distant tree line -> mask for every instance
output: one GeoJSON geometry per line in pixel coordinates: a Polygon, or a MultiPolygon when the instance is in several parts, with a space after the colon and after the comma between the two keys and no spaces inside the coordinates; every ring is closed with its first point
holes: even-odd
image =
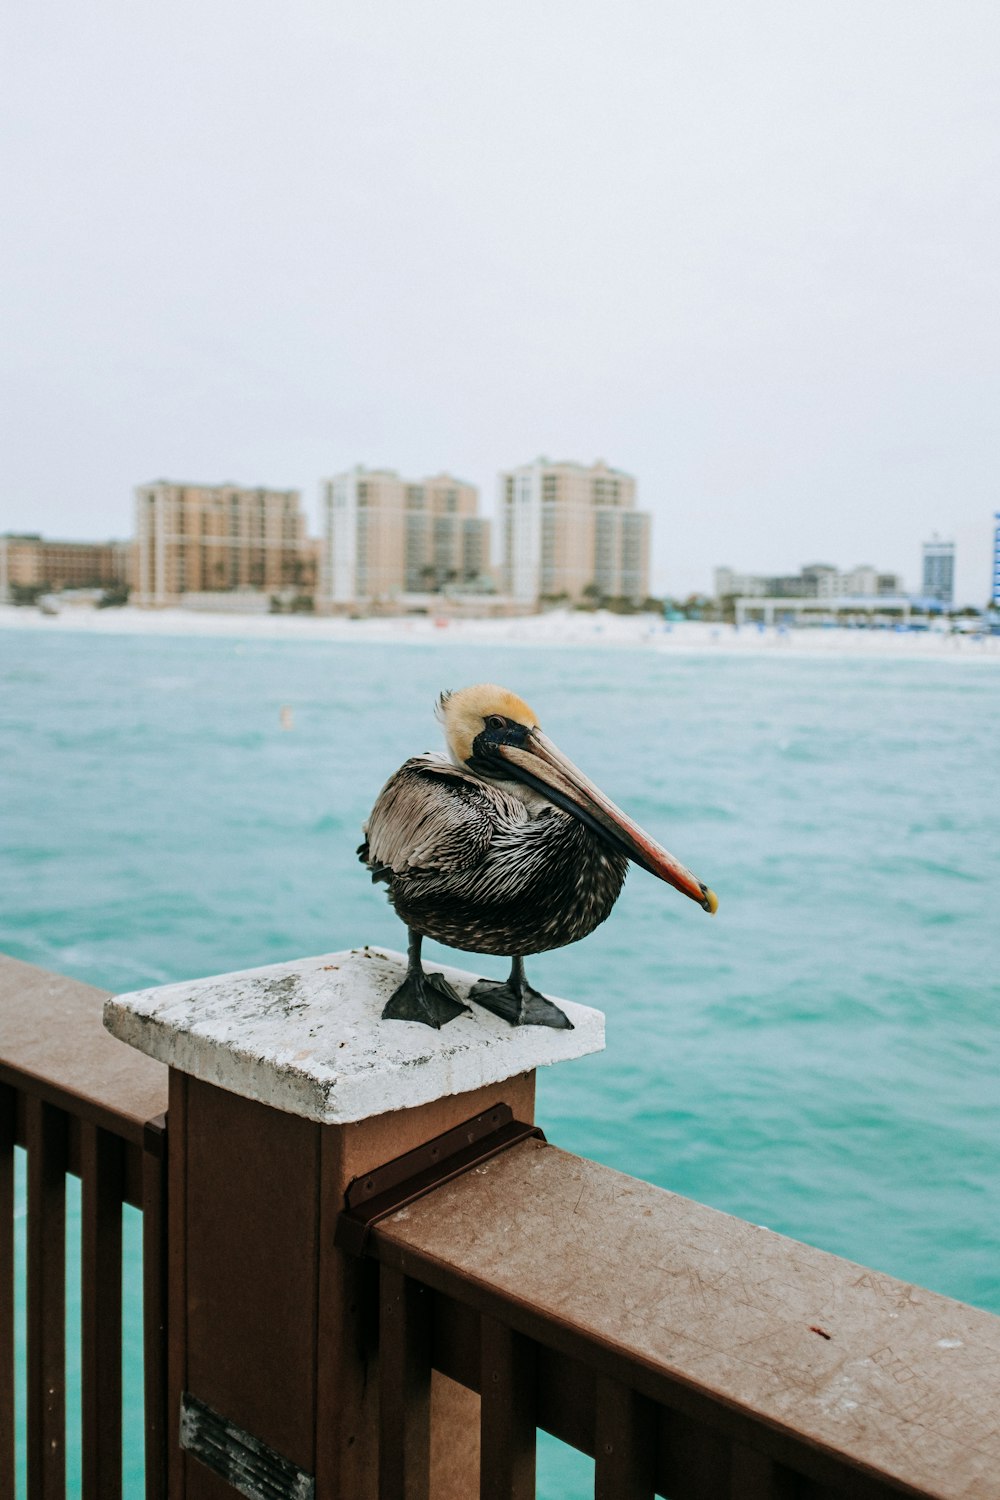
{"type": "Polygon", "coordinates": [[[709,619],[721,619],[717,602],[701,594],[693,594],[682,600],[648,595],[642,599],[605,593],[595,581],[584,586],[581,598],[574,602],[566,591],[541,596],[540,603],[549,607],[570,606],[577,611],[590,612],[601,610],[623,615],[654,613],[668,618],[709,619]]]}
{"type": "MultiPolygon", "coordinates": [[[[53,586],[48,582],[31,584],[11,583],[9,587],[9,602],[16,606],[35,606],[41,597],[53,592],[53,586]]],[[[127,603],[130,592],[129,585],[118,584],[103,587],[99,582],[91,585],[74,585],[74,591],[78,588],[101,588],[101,594],[96,602],[98,608],[121,607],[127,603]]]]}

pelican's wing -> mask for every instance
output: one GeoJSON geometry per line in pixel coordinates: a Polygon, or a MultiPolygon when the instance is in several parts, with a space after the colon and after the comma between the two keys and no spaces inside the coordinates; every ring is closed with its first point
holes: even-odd
{"type": "Polygon", "coordinates": [[[359,851],[377,879],[382,873],[395,875],[456,872],[471,868],[483,858],[493,837],[501,807],[511,800],[453,766],[444,756],[429,754],[408,760],[382,789],[365,827],[367,845],[359,851]]]}

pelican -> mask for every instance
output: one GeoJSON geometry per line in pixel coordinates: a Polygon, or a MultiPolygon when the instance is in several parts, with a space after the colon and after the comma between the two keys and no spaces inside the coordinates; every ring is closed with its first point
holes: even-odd
{"type": "Polygon", "coordinates": [[[623,885],[630,859],[713,913],[718,906],[716,895],[606,797],[544,734],[532,709],[514,693],[489,683],[440,694],[436,712],[443,728],[448,753],[430,752],[410,758],[383,787],[366,824],[359,856],[375,880],[387,883],[389,900],[409,930],[407,976],[383,1009],[383,1018],[423,1022],[437,1029],[469,1009],[442,975],[423,972],[420,947],[425,936],[462,950],[511,958],[511,973],[504,983],[480,979],[470,991],[471,1000],[514,1025],[537,1024],[573,1029],[565,1014],[526,982],[523,957],[554,949],[585,937],[608,917],[623,885]]]}

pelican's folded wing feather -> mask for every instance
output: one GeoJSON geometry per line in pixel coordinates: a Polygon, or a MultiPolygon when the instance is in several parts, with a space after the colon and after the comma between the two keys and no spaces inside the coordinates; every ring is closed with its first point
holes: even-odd
{"type": "Polygon", "coordinates": [[[373,872],[390,871],[395,875],[456,872],[473,867],[483,858],[493,838],[498,812],[496,792],[452,765],[444,756],[429,754],[409,759],[383,787],[366,825],[367,850],[363,856],[373,872]]]}

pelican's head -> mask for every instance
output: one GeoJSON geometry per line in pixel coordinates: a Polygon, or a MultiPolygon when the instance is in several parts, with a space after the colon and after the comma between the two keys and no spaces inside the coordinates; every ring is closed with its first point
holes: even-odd
{"type": "Polygon", "coordinates": [[[539,727],[537,717],[528,705],[514,693],[494,684],[480,684],[452,692],[443,692],[438,701],[436,713],[443,727],[449,753],[457,766],[469,766],[474,757],[476,740],[489,728],[498,733],[514,723],[526,729],[539,727]]]}
{"type": "Polygon", "coordinates": [[[517,781],[528,786],[590,827],[599,837],[651,873],[669,883],[714,915],[718,904],[717,896],[613,803],[542,733],[535,714],[519,696],[494,684],[481,684],[441,694],[436,711],[444,729],[449,753],[455,764],[487,779],[517,781]]]}

